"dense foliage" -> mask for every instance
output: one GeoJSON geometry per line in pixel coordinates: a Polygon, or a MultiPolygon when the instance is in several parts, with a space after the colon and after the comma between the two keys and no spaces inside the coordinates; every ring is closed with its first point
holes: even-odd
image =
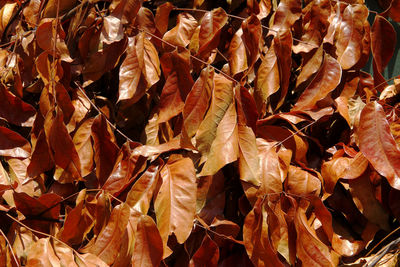
{"type": "Polygon", "coordinates": [[[189,1],[87,0],[9,1],[1,0],[0,5],[0,157],[0,266],[7,266],[312,266],[362,265],[382,263],[395,267],[398,257],[400,206],[400,133],[399,106],[400,80],[393,78],[386,82],[382,74],[395,51],[396,36],[392,23],[400,22],[400,0],[380,0],[383,13],[370,12],[362,0],[271,0],[189,1]],[[373,75],[361,70],[372,59],[373,75]]]}

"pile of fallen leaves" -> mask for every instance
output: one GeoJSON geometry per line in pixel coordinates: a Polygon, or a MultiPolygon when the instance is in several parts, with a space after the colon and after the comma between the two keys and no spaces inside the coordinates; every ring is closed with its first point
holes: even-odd
{"type": "Polygon", "coordinates": [[[384,13],[370,12],[362,0],[273,0],[189,1],[85,0],[11,1],[1,0],[0,5],[0,266],[288,266],[324,266],[376,264],[396,265],[399,253],[400,185],[400,122],[399,118],[400,80],[393,78],[388,81],[381,75],[395,52],[396,36],[392,23],[400,22],[400,0],[380,0],[384,13]],[[372,59],[373,75],[361,70],[372,59]]]}

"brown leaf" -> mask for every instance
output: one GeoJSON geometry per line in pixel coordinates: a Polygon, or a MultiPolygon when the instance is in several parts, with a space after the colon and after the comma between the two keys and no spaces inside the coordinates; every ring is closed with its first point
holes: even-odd
{"type": "Polygon", "coordinates": [[[206,234],[199,248],[193,256],[191,260],[191,263],[193,263],[195,267],[200,266],[207,266],[214,267],[218,266],[219,254],[219,249],[216,243],[212,240],[208,234],[206,234]]]}
{"type": "Polygon", "coordinates": [[[125,24],[132,22],[141,7],[141,5],[142,1],[132,0],[122,0],[120,1],[113,1],[110,6],[109,9],[112,11],[111,14],[116,17],[120,18],[122,23],[125,24]]]}
{"type": "Polygon", "coordinates": [[[363,172],[367,169],[368,165],[368,161],[360,151],[354,158],[345,157],[341,157],[333,159],[324,163],[321,168],[321,174],[324,179],[325,185],[325,190],[329,193],[333,193],[334,187],[339,178],[349,179],[353,179],[357,178],[362,175],[363,172]]]}
{"type": "Polygon", "coordinates": [[[205,115],[208,108],[213,88],[214,72],[212,68],[208,67],[203,69],[199,77],[193,86],[191,90],[186,99],[184,108],[182,112],[185,130],[189,138],[193,137],[196,133],[205,115]]]}
{"type": "MultiPolygon", "coordinates": [[[[190,42],[192,36],[194,32],[198,25],[197,20],[193,16],[188,13],[180,13],[177,18],[176,26],[164,34],[163,39],[170,44],[177,46],[186,47],[190,42]]],[[[163,44],[167,49],[171,49],[170,45],[163,44]]]]}
{"type": "Polygon", "coordinates": [[[243,32],[242,28],[239,28],[231,40],[228,51],[229,57],[228,56],[229,62],[230,72],[232,76],[236,76],[235,75],[248,69],[247,56],[246,51],[246,47],[243,41],[243,32]]]}
{"type": "Polygon", "coordinates": [[[29,178],[34,178],[38,175],[43,173],[53,168],[54,166],[54,162],[46,137],[44,130],[42,130],[39,135],[35,145],[32,152],[31,161],[28,166],[27,170],[27,174],[29,178]]]}
{"type": "Polygon", "coordinates": [[[296,83],[296,87],[310,80],[313,76],[319,70],[324,58],[323,53],[324,53],[323,46],[320,46],[315,52],[312,56],[311,58],[306,61],[303,62],[301,70],[299,75],[297,78],[296,83]]]}
{"type": "Polygon", "coordinates": [[[132,187],[128,193],[125,201],[130,207],[135,209],[143,214],[147,214],[156,186],[158,182],[160,168],[162,168],[163,164],[160,160],[151,164],[147,169],[137,180],[132,187]]]}
{"type": "Polygon", "coordinates": [[[312,109],[317,107],[317,102],[325,97],[339,85],[341,78],[341,68],[338,62],[334,58],[327,54],[325,54],[324,60],[319,70],[310,84],[304,91],[299,98],[292,110],[292,111],[308,109],[312,109]]]}
{"type": "Polygon", "coordinates": [[[160,75],[160,65],[158,53],[154,46],[144,35],[144,33],[141,33],[132,38],[129,38],[127,53],[127,55],[120,68],[119,75],[120,79],[119,90],[119,101],[129,99],[134,103],[136,102],[145,94],[146,90],[158,82],[160,75]]]}
{"type": "Polygon", "coordinates": [[[239,149],[239,169],[240,179],[247,182],[251,183],[254,185],[258,186],[261,184],[260,177],[260,167],[257,149],[256,138],[254,133],[252,129],[246,125],[242,123],[238,123],[237,130],[239,149]]]}
{"type": "Polygon", "coordinates": [[[120,41],[109,44],[111,45],[106,45],[103,49],[91,54],[85,63],[83,69],[82,73],[85,81],[84,83],[84,87],[101,78],[103,74],[111,70],[115,67],[118,62],[120,57],[123,53],[127,44],[127,38],[125,38],[120,41]]]}
{"type": "Polygon", "coordinates": [[[251,68],[257,60],[259,58],[260,46],[262,46],[262,29],[260,20],[258,19],[256,15],[252,14],[252,15],[244,20],[242,24],[242,29],[243,33],[242,37],[248,56],[248,62],[251,68]]]}
{"type": "Polygon", "coordinates": [[[142,215],[139,219],[136,232],[135,239],[135,245],[132,260],[132,266],[152,266],[156,267],[159,266],[163,257],[163,246],[161,237],[156,225],[151,217],[146,215],[142,215]]]}
{"type": "Polygon", "coordinates": [[[113,169],[115,162],[117,158],[119,149],[115,141],[114,135],[110,130],[110,128],[103,115],[98,115],[92,125],[92,136],[94,140],[94,152],[96,168],[96,176],[102,186],[106,180],[107,180],[113,169]]]}
{"type": "Polygon", "coordinates": [[[389,221],[389,215],[380,202],[376,199],[375,194],[375,189],[370,177],[371,172],[366,171],[362,176],[357,179],[353,179],[348,181],[349,185],[349,191],[352,197],[355,204],[360,211],[370,222],[375,224],[386,231],[390,231],[389,221]]]}
{"type": "Polygon", "coordinates": [[[184,103],[188,94],[193,86],[194,82],[190,73],[189,59],[190,55],[187,53],[180,53],[174,52],[163,56],[164,62],[163,67],[165,75],[168,75],[160,97],[158,123],[165,122],[182,112],[184,107],[184,103]]]}
{"type": "Polygon", "coordinates": [[[301,2],[297,1],[289,0],[283,0],[285,1],[280,1],[274,15],[273,26],[271,27],[272,33],[275,36],[280,34],[280,32],[284,32],[288,31],[295,22],[300,18],[301,14],[301,2]]]}
{"type": "MultiPolygon", "coordinates": [[[[283,104],[287,94],[289,87],[290,80],[291,74],[292,62],[291,57],[287,57],[292,54],[292,46],[293,40],[292,35],[290,29],[283,32],[281,31],[275,36],[273,46],[274,44],[274,49],[277,56],[279,65],[280,88],[280,93],[279,100],[276,105],[274,105],[275,110],[279,108],[283,104]]],[[[280,4],[284,2],[285,1],[281,1],[280,4]]],[[[292,3],[297,1],[291,1],[292,3]]]]}
{"type": "MultiPolygon", "coordinates": [[[[200,174],[203,176],[216,174],[215,173],[227,164],[236,161],[239,155],[239,142],[237,120],[237,116],[235,106],[231,103],[219,124],[216,130],[215,136],[208,153],[202,156],[202,161],[205,162],[200,174]]],[[[250,151],[254,151],[254,147],[251,147],[251,140],[247,140],[248,144],[242,144],[242,152],[249,153],[250,151]]],[[[241,163],[252,164],[254,163],[248,161],[250,158],[248,154],[242,156],[247,156],[246,161],[241,163]]],[[[247,134],[252,130],[248,128],[247,134]]],[[[245,132],[241,135],[244,136],[245,132]]]]}
{"type": "Polygon", "coordinates": [[[57,27],[57,40],[55,45],[54,42],[54,35],[53,30],[55,30],[57,23],[56,19],[42,19],[36,31],[36,41],[40,48],[49,53],[56,47],[56,53],[60,56],[61,60],[68,62],[72,62],[69,51],[65,42],[64,41],[66,35],[62,28],[63,27],[57,27]]]}
{"type": "Polygon", "coordinates": [[[311,173],[304,170],[296,166],[290,165],[288,172],[288,176],[285,182],[285,187],[286,191],[295,195],[312,195],[319,196],[322,188],[321,180],[316,176],[312,175],[311,173]]]}
{"type": "Polygon", "coordinates": [[[367,19],[369,11],[365,5],[356,4],[354,5],[348,5],[344,10],[342,15],[342,19],[339,26],[336,39],[337,40],[335,44],[336,48],[337,61],[340,63],[341,67],[345,70],[352,68],[360,59],[362,50],[362,40],[364,36],[364,22],[367,19]]]}
{"type": "Polygon", "coordinates": [[[124,232],[127,225],[130,214],[130,210],[129,206],[123,203],[117,206],[113,209],[109,220],[107,224],[101,231],[97,237],[94,243],[89,247],[82,249],[84,252],[88,252],[92,253],[97,256],[106,263],[110,265],[112,264],[118,255],[121,244],[121,237],[124,232]]]}
{"type": "Polygon", "coordinates": [[[314,1],[309,4],[307,13],[304,14],[303,27],[303,33],[301,37],[301,41],[296,45],[293,48],[294,53],[308,53],[315,48],[320,47],[328,28],[329,24],[328,18],[331,15],[332,9],[330,1],[326,0],[319,1],[314,1]]]}
{"type": "Polygon", "coordinates": [[[25,127],[32,127],[35,118],[36,110],[29,104],[25,102],[18,97],[14,95],[10,92],[2,85],[0,85],[0,117],[12,124],[25,127]]]}
{"type": "Polygon", "coordinates": [[[59,235],[59,239],[71,245],[77,245],[82,243],[86,236],[94,225],[94,221],[92,217],[87,210],[85,206],[86,196],[86,189],[80,191],[78,196],[76,200],[76,204],[74,208],[70,211],[68,213],[65,220],[63,227],[60,231],[59,235]]]}
{"type": "Polygon", "coordinates": [[[226,12],[221,8],[218,8],[206,13],[203,17],[200,23],[199,41],[199,45],[198,54],[202,57],[209,57],[205,55],[207,55],[214,49],[218,46],[220,34],[222,29],[226,23],[228,19],[226,12]]]}
{"type": "Polygon", "coordinates": [[[52,151],[53,155],[54,161],[57,167],[60,167],[59,171],[56,172],[54,178],[61,183],[67,183],[71,182],[76,181],[82,178],[80,173],[81,169],[80,161],[79,156],[77,152],[71,137],[69,134],[63,121],[63,113],[58,107],[57,110],[49,112],[45,120],[45,131],[49,146],[52,151]]]}
{"type": "Polygon", "coordinates": [[[189,236],[192,228],[196,207],[196,175],[192,160],[184,157],[178,154],[172,154],[159,173],[162,180],[162,183],[154,202],[155,211],[157,219],[157,226],[160,232],[164,246],[164,258],[168,256],[167,241],[170,234],[174,233],[178,242],[182,244],[189,236]]]}
{"type": "Polygon", "coordinates": [[[27,257],[27,266],[52,266],[61,265],[60,260],[55,253],[55,252],[50,242],[50,238],[44,238],[40,239],[36,242],[32,244],[29,250],[27,257]]]}
{"type": "Polygon", "coordinates": [[[30,156],[31,152],[31,147],[28,141],[23,137],[17,133],[5,127],[0,126],[0,156],[14,157],[19,158],[26,158],[30,156]]]}
{"type": "Polygon", "coordinates": [[[296,252],[297,256],[301,261],[304,266],[337,266],[338,262],[332,256],[329,247],[322,243],[313,230],[309,225],[305,214],[305,210],[299,207],[297,210],[295,218],[295,225],[297,233],[296,248],[296,252]]]}
{"type": "Polygon", "coordinates": [[[265,115],[267,110],[268,102],[269,97],[280,89],[280,78],[278,60],[273,46],[271,46],[263,58],[261,64],[258,69],[256,79],[254,91],[254,98],[257,105],[257,109],[260,114],[265,115]]]}
{"type": "Polygon", "coordinates": [[[73,8],[77,3],[79,1],[75,0],[72,0],[59,2],[56,0],[48,0],[50,1],[46,2],[46,5],[43,11],[43,15],[41,15],[45,18],[56,17],[57,13],[57,9],[59,11],[58,15],[61,15],[73,8]]]}
{"type": "Polygon", "coordinates": [[[246,250],[249,257],[255,266],[261,266],[259,267],[270,266],[284,266],[279,259],[277,254],[271,244],[269,237],[267,220],[268,216],[263,203],[261,199],[258,199],[253,208],[247,215],[244,222],[243,229],[243,239],[246,250]]]}
{"type": "Polygon", "coordinates": [[[77,130],[74,135],[73,140],[74,145],[79,157],[81,165],[81,171],[82,177],[84,177],[91,173],[94,168],[94,157],[93,142],[91,137],[92,135],[92,127],[94,120],[92,117],[91,119],[85,120],[80,126],[77,130]]]}
{"type": "Polygon", "coordinates": [[[359,144],[360,150],[376,170],[387,179],[390,185],[395,189],[400,190],[400,152],[394,139],[390,131],[390,128],[385,116],[384,110],[380,104],[374,101],[367,104],[362,110],[360,118],[360,124],[357,132],[359,140],[359,144]]]}
{"type": "Polygon", "coordinates": [[[258,155],[260,162],[261,174],[260,178],[261,184],[259,191],[262,195],[273,193],[280,193],[283,189],[283,183],[287,175],[290,163],[291,158],[291,154],[290,150],[286,150],[282,147],[277,153],[277,149],[272,145],[275,143],[269,143],[259,137],[257,140],[258,155]],[[283,156],[286,154],[286,157],[283,156]]]}
{"type": "Polygon", "coordinates": [[[172,3],[168,2],[165,3],[157,7],[156,13],[155,16],[155,20],[156,26],[161,35],[162,35],[167,31],[168,27],[169,16],[174,7],[172,3]]]}
{"type": "Polygon", "coordinates": [[[231,104],[233,100],[233,89],[232,82],[227,79],[221,75],[215,73],[214,80],[214,89],[212,93],[211,102],[210,106],[203,121],[202,121],[196,134],[196,146],[203,155],[207,155],[210,151],[211,145],[216,135],[217,129],[220,123],[231,104]]]}
{"type": "Polygon", "coordinates": [[[112,194],[115,194],[120,192],[128,186],[136,177],[140,173],[145,169],[146,165],[146,159],[138,155],[132,155],[132,151],[137,147],[140,146],[140,143],[132,142],[127,141],[121,148],[115,164],[113,169],[109,177],[104,184],[102,188],[112,194]]]}
{"type": "Polygon", "coordinates": [[[383,17],[376,14],[374,22],[371,29],[371,49],[373,57],[374,71],[374,76],[378,71],[381,75],[385,68],[394,54],[396,46],[396,33],[392,25],[383,17]]]}

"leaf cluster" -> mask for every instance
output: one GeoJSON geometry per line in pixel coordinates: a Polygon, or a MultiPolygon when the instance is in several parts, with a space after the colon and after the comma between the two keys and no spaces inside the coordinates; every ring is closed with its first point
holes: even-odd
{"type": "Polygon", "coordinates": [[[379,14],[369,11],[363,0],[287,0],[177,1],[173,2],[129,0],[91,1],[26,0],[0,2],[0,266],[331,266],[386,262],[387,266],[396,266],[398,257],[396,233],[400,217],[400,131],[399,108],[400,78],[389,84],[382,74],[395,52],[396,34],[391,23],[400,22],[400,0],[379,0],[385,12],[379,14]],[[372,59],[373,75],[361,70],[372,59]],[[377,254],[378,246],[385,248],[377,254]]]}

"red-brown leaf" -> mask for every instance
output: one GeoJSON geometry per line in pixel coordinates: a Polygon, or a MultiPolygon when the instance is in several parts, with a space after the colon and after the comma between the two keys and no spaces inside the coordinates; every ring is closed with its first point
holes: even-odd
{"type": "Polygon", "coordinates": [[[184,108],[182,113],[183,117],[184,125],[188,137],[193,137],[198,129],[206,113],[209,103],[213,89],[214,71],[212,68],[208,68],[203,69],[200,76],[194,84],[190,92],[187,97],[184,108]]]}
{"type": "Polygon", "coordinates": [[[0,126],[0,156],[4,156],[20,158],[26,158],[30,156],[31,152],[31,147],[28,141],[23,137],[16,132],[13,131],[5,127],[0,126]]]}
{"type": "Polygon", "coordinates": [[[199,248],[193,256],[191,260],[191,263],[193,263],[195,267],[200,266],[207,266],[214,267],[218,266],[219,254],[219,249],[216,243],[212,240],[208,234],[206,234],[199,248]]]}
{"type": "Polygon", "coordinates": [[[199,42],[199,47],[198,54],[204,55],[217,47],[219,41],[220,33],[222,29],[226,23],[228,19],[226,12],[222,8],[218,8],[206,13],[203,17],[200,23],[199,42]]]}
{"type": "Polygon", "coordinates": [[[346,70],[352,68],[359,60],[361,56],[362,50],[362,40],[364,36],[364,21],[367,19],[369,11],[365,5],[355,4],[357,5],[348,5],[343,12],[342,16],[342,20],[338,29],[336,40],[336,51],[337,59],[340,64],[342,68],[346,70]]]}
{"type": "Polygon", "coordinates": [[[29,104],[25,102],[18,97],[14,95],[10,92],[2,85],[0,85],[0,117],[8,121],[9,123],[25,127],[32,127],[35,118],[36,110],[29,104]]]}
{"type": "Polygon", "coordinates": [[[121,237],[124,232],[129,220],[130,212],[130,207],[125,204],[120,204],[113,209],[109,220],[107,224],[101,231],[93,244],[88,248],[86,248],[83,250],[94,254],[104,261],[106,263],[110,265],[112,264],[118,255],[121,244],[121,237]]]}
{"type": "Polygon", "coordinates": [[[57,111],[53,111],[49,112],[46,118],[45,123],[45,130],[50,149],[52,150],[53,154],[55,165],[61,169],[55,173],[55,179],[62,183],[66,183],[81,179],[81,172],[80,160],[71,137],[69,134],[63,121],[63,114],[61,110],[57,108],[57,111]],[[64,170],[66,173],[63,174],[64,170]]]}
{"type": "Polygon", "coordinates": [[[389,184],[395,189],[400,190],[400,152],[394,139],[390,131],[389,123],[387,122],[383,108],[378,102],[369,102],[364,108],[361,113],[360,120],[360,124],[357,132],[359,140],[359,146],[361,151],[368,160],[377,171],[388,180],[389,184]]]}
{"type": "Polygon", "coordinates": [[[144,266],[149,267],[153,266],[155,267],[159,266],[161,261],[163,257],[163,246],[161,237],[156,225],[151,217],[146,215],[142,215],[139,219],[136,232],[135,239],[135,245],[132,260],[132,266],[139,267],[144,266]]]}
{"type": "Polygon", "coordinates": [[[119,149],[115,142],[115,139],[113,134],[110,130],[105,118],[101,115],[98,115],[92,125],[92,134],[94,141],[94,150],[96,169],[96,175],[101,185],[107,180],[113,169],[115,162],[117,158],[119,149]]]}
{"type": "Polygon", "coordinates": [[[324,60],[319,70],[314,78],[308,87],[304,91],[299,98],[292,110],[294,111],[298,110],[311,109],[317,107],[317,102],[325,97],[339,85],[341,78],[341,68],[338,62],[334,58],[327,54],[325,54],[324,60]]]}
{"type": "Polygon", "coordinates": [[[255,266],[265,267],[266,266],[284,266],[279,259],[277,253],[273,248],[270,241],[269,237],[267,220],[268,216],[261,199],[258,199],[252,210],[247,215],[244,222],[243,229],[243,239],[246,250],[249,257],[255,266]]]}
{"type": "Polygon", "coordinates": [[[150,203],[153,197],[154,191],[156,188],[159,176],[159,170],[162,166],[162,162],[157,162],[152,163],[144,173],[139,177],[130,190],[127,195],[125,202],[131,207],[137,210],[143,214],[147,214],[148,210],[150,206],[150,203]]]}
{"type": "Polygon", "coordinates": [[[372,53],[377,69],[382,74],[385,67],[386,67],[393,55],[396,47],[396,33],[393,27],[390,22],[389,22],[383,17],[376,14],[374,22],[371,29],[371,49],[372,53]]]}

